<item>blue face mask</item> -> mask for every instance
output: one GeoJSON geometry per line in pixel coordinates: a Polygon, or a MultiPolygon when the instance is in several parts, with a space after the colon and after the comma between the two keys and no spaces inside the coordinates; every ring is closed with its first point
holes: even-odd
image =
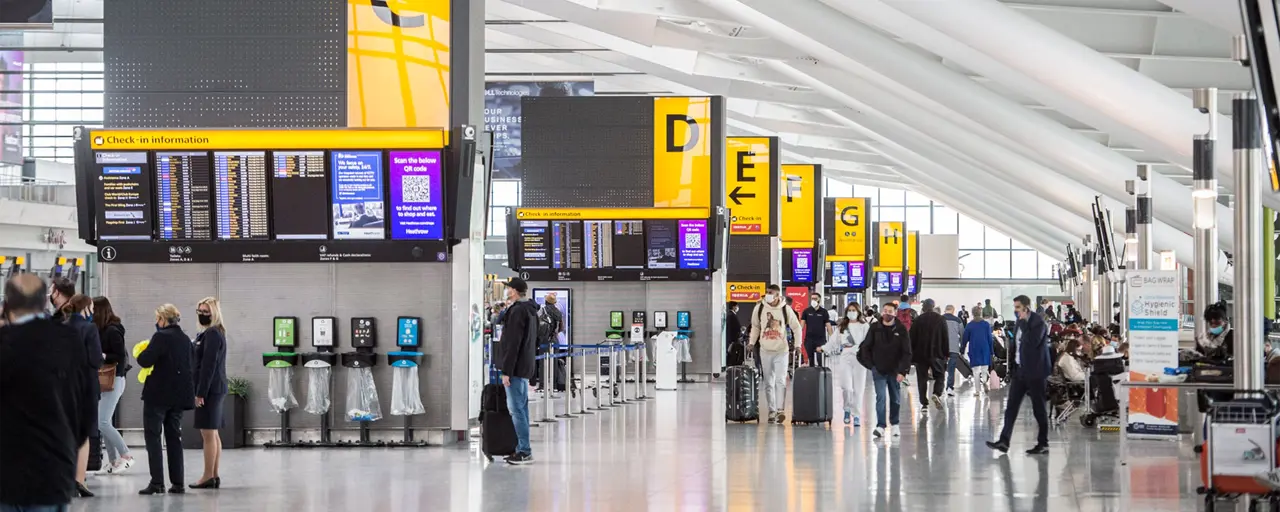
{"type": "Polygon", "coordinates": [[[1223,333],[1225,329],[1225,325],[1222,326],[1210,327],[1209,332],[1214,335],[1219,335],[1223,333]]]}

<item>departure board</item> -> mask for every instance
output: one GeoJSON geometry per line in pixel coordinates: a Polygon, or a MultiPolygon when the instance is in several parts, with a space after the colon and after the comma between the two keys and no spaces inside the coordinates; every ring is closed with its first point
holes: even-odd
{"type": "Polygon", "coordinates": [[[97,176],[94,193],[97,215],[95,225],[98,240],[108,241],[123,240],[150,240],[152,236],[152,197],[147,152],[96,152],[95,157],[97,176]]]}
{"type": "Polygon", "coordinates": [[[208,154],[204,152],[160,152],[156,154],[155,169],[158,238],[162,240],[208,240],[212,239],[210,204],[210,164],[208,154]]]}
{"type": "Polygon", "coordinates": [[[550,250],[549,221],[521,221],[519,225],[522,244],[521,249],[521,267],[528,269],[549,269],[551,259],[550,250]]]}
{"type": "Polygon", "coordinates": [[[272,220],[274,227],[274,235],[277,240],[327,239],[329,226],[328,185],[323,151],[276,151],[272,153],[273,167],[271,188],[272,220]]]}
{"type": "Polygon", "coordinates": [[[217,203],[217,226],[218,238],[226,240],[269,239],[269,217],[265,152],[242,151],[238,152],[214,152],[215,196],[217,203]]]}

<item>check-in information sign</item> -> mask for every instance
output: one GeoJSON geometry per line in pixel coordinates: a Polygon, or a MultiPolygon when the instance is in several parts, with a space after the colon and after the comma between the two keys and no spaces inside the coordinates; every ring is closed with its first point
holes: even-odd
{"type": "Polygon", "coordinates": [[[898,271],[903,270],[906,256],[907,235],[903,222],[895,221],[877,222],[877,263],[876,267],[892,271],[898,271]]]}
{"type": "Polygon", "coordinates": [[[775,157],[770,150],[770,139],[763,137],[729,137],[727,141],[728,167],[726,174],[726,205],[730,210],[730,233],[736,235],[755,235],[770,236],[775,234],[775,196],[772,188],[776,180],[771,179],[773,166],[771,160],[775,157]]]}
{"type": "Polygon", "coordinates": [[[839,198],[835,200],[834,247],[834,255],[847,256],[854,260],[865,260],[867,256],[868,216],[869,198],[853,197],[855,198],[839,198]]]}

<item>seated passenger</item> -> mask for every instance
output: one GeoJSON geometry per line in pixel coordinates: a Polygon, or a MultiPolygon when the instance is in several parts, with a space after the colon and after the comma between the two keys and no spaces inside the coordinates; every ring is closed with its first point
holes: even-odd
{"type": "Polygon", "coordinates": [[[1065,351],[1059,358],[1056,367],[1057,372],[1065,379],[1071,382],[1083,383],[1086,377],[1082,360],[1082,355],[1081,343],[1077,340],[1070,340],[1067,345],[1065,351]]]}
{"type": "Polygon", "coordinates": [[[1207,360],[1215,364],[1228,364],[1232,361],[1233,349],[1233,331],[1229,325],[1227,307],[1225,302],[1219,302],[1206,308],[1202,317],[1206,327],[1203,334],[1197,335],[1196,344],[1196,349],[1207,360]]]}

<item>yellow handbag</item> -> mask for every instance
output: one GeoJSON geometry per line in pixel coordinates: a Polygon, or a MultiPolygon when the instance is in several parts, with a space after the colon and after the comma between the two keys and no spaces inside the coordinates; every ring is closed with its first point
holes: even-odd
{"type": "MultiPolygon", "coordinates": [[[[135,360],[136,361],[138,357],[149,345],[149,340],[143,340],[135,345],[132,352],[135,360]]],[[[153,371],[151,367],[142,367],[137,376],[139,382],[144,384],[146,379],[153,371]]]]}

